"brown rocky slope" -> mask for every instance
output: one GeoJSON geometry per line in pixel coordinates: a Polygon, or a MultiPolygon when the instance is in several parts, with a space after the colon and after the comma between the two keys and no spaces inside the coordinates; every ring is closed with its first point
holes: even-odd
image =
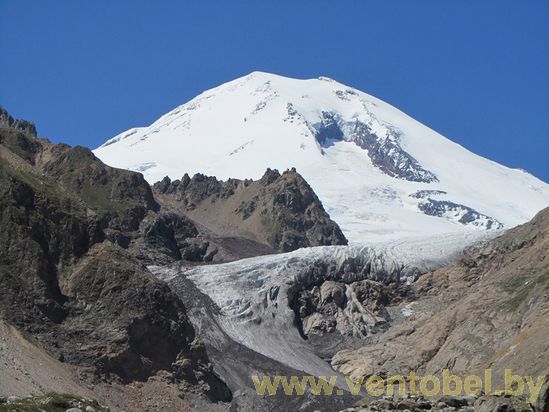
{"type": "MultiPolygon", "coordinates": [[[[229,401],[232,394],[214,372],[205,350],[187,316],[187,306],[196,302],[182,302],[163,282],[156,279],[144,265],[161,265],[175,261],[183,261],[191,265],[228,260],[274,252],[275,248],[292,249],[303,246],[346,242],[340,230],[324,211],[315,194],[296,172],[288,172],[282,175],[269,171],[260,183],[246,182],[254,188],[252,201],[261,205],[261,224],[251,234],[237,231],[238,226],[232,226],[218,234],[181,212],[180,202],[162,195],[157,198],[141,174],[106,166],[86,148],[52,143],[36,136],[36,128],[32,123],[14,119],[0,106],[0,321],[19,331],[37,347],[45,349],[58,369],[64,364],[69,368],[77,367],[85,386],[109,388],[113,385],[128,388],[136,382],[155,385],[173,384],[169,394],[204,393],[212,401],[229,401]],[[262,195],[267,191],[273,204],[263,204],[262,195]]],[[[215,201],[214,194],[198,175],[186,194],[194,200],[206,186],[208,201],[215,201]]],[[[40,385],[29,385],[41,391],[58,390],[42,380],[44,370],[19,378],[13,370],[14,380],[36,378],[40,385]]],[[[0,381],[0,395],[7,388],[0,381]]],[[[224,183],[215,181],[219,191],[224,183]]],[[[125,409],[125,401],[117,405],[125,409]]]]}
{"type": "Polygon", "coordinates": [[[341,351],[333,357],[332,364],[338,371],[357,377],[364,377],[376,374],[383,376],[415,372],[419,375],[438,374],[445,368],[458,375],[477,374],[483,376],[484,370],[491,368],[494,384],[501,388],[505,368],[511,368],[515,375],[541,376],[549,374],[549,208],[542,210],[531,222],[510,230],[500,237],[466,254],[453,264],[423,276],[411,286],[408,300],[392,308],[394,313],[404,310],[408,314],[394,320],[386,332],[372,336],[369,344],[358,349],[341,351]]]}
{"type": "Polygon", "coordinates": [[[123,382],[145,380],[159,371],[167,371],[173,381],[182,381],[204,392],[213,400],[230,400],[230,392],[214,373],[201,343],[197,339],[182,302],[164,283],[156,279],[136,257],[130,245],[140,232],[140,225],[146,217],[162,216],[149,186],[139,174],[110,168],[102,164],[87,149],[53,144],[34,135],[34,128],[24,121],[15,121],[3,111],[0,135],[0,315],[59,360],[87,368],[90,379],[112,379],[123,382]]]}
{"type": "Polygon", "coordinates": [[[232,179],[224,182],[198,173],[191,178],[186,173],[181,180],[172,181],[167,177],[154,185],[154,191],[158,198],[165,203],[170,203],[177,210],[209,230],[220,235],[238,235],[266,245],[277,251],[286,252],[305,247],[327,245],[344,245],[348,242],[337,224],[331,220],[313,190],[295,169],[285,171],[281,174],[276,170],[267,169],[263,177],[257,181],[232,179]]]}

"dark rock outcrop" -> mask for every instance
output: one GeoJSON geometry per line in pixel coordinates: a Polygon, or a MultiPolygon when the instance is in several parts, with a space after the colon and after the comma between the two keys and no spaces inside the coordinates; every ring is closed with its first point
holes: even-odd
{"type": "Polygon", "coordinates": [[[496,230],[502,229],[504,225],[496,219],[487,215],[483,214],[468,206],[447,200],[434,199],[440,196],[447,195],[447,192],[440,190],[433,189],[431,190],[419,190],[409,195],[412,198],[419,199],[418,209],[427,215],[438,217],[445,217],[458,223],[465,225],[475,226],[487,230],[495,229],[496,230]]]}
{"type": "Polygon", "coordinates": [[[192,222],[185,218],[173,213],[164,213],[155,217],[152,223],[148,224],[144,230],[144,236],[145,244],[154,250],[171,257],[175,260],[181,260],[182,256],[182,250],[187,246],[187,239],[197,237],[198,231],[192,222]]]}
{"type": "Polygon", "coordinates": [[[387,329],[391,318],[386,308],[389,304],[393,305],[403,301],[410,289],[408,285],[396,283],[385,284],[371,280],[356,281],[348,284],[329,280],[318,286],[301,290],[292,301],[297,320],[301,326],[302,333],[306,336],[336,333],[346,336],[365,337],[371,334],[387,329]]]}
{"type": "Polygon", "coordinates": [[[154,190],[160,193],[173,195],[182,202],[184,208],[188,210],[192,210],[196,208],[199,203],[209,198],[215,201],[216,198],[225,199],[234,194],[237,187],[243,182],[244,186],[252,181],[246,180],[242,181],[235,179],[230,179],[225,182],[219,180],[215,177],[197,173],[191,179],[187,173],[181,179],[172,181],[166,176],[162,181],[158,182],[153,185],[154,190]]]}
{"type": "Polygon", "coordinates": [[[156,279],[139,260],[139,243],[145,243],[157,254],[173,255],[174,259],[181,259],[180,246],[197,235],[196,227],[184,218],[167,214],[158,214],[159,207],[141,174],[110,168],[101,162],[86,148],[55,145],[44,139],[36,139],[25,123],[7,119],[0,127],[0,315],[21,330],[60,360],[85,367],[98,377],[119,379],[123,382],[146,379],[160,370],[168,371],[175,381],[182,380],[201,389],[213,399],[230,400],[230,393],[213,372],[207,356],[186,314],[185,306],[166,284],[156,279]]]}
{"type": "Polygon", "coordinates": [[[52,159],[44,163],[41,169],[47,175],[53,179],[66,191],[77,195],[91,209],[98,213],[98,219],[103,228],[108,227],[112,229],[123,231],[130,231],[137,230],[140,222],[144,218],[148,211],[158,211],[159,207],[154,198],[150,187],[141,174],[109,167],[98,160],[89,149],[80,146],[70,147],[63,145],[51,146],[49,151],[52,159]]]}
{"type": "Polygon", "coordinates": [[[305,180],[293,169],[280,174],[277,170],[267,169],[263,177],[257,181],[230,179],[225,182],[198,173],[191,178],[187,174],[180,180],[170,181],[167,177],[154,185],[154,190],[160,198],[175,199],[180,205],[184,213],[213,232],[221,234],[238,234],[266,244],[277,250],[284,252],[310,246],[348,244],[338,225],[330,219],[317,196],[305,180]]]}
{"type": "Polygon", "coordinates": [[[24,120],[18,119],[14,119],[4,108],[0,106],[0,127],[5,128],[10,128],[29,135],[36,137],[37,133],[34,123],[24,120]]]}
{"type": "MultiPolygon", "coordinates": [[[[387,175],[409,181],[429,183],[438,181],[437,175],[428,170],[424,169],[418,161],[401,147],[400,142],[401,132],[391,127],[385,135],[378,135],[369,125],[358,120],[351,122],[344,121],[332,113],[323,111],[320,123],[312,126],[317,140],[321,146],[327,147],[338,141],[344,140],[353,142],[366,151],[372,163],[387,175]]],[[[343,98],[346,93],[342,92],[338,97],[343,98]]]]}
{"type": "Polygon", "coordinates": [[[11,127],[10,124],[16,124],[15,120],[8,114],[5,111],[0,105],[0,144],[12,153],[30,163],[34,165],[36,156],[42,149],[42,145],[39,140],[35,138],[35,134],[33,130],[27,132],[28,127],[11,127]]]}
{"type": "Polygon", "coordinates": [[[411,181],[429,183],[438,181],[437,175],[423,168],[418,161],[401,147],[399,143],[400,133],[396,130],[391,130],[388,136],[377,136],[368,125],[358,121],[356,121],[352,130],[352,140],[359,146],[367,150],[372,163],[378,167],[385,173],[391,176],[411,181]]]}
{"type": "Polygon", "coordinates": [[[464,225],[470,225],[483,228],[487,230],[494,229],[503,229],[503,224],[496,219],[478,212],[475,210],[465,205],[459,204],[450,201],[438,200],[427,197],[426,199],[422,199],[418,205],[419,210],[430,216],[442,217],[447,214],[451,214],[455,216],[459,216],[458,222],[464,225]]]}

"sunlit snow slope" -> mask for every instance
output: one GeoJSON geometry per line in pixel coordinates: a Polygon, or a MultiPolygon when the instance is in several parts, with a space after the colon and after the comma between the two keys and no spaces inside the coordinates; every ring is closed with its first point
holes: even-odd
{"type": "Polygon", "coordinates": [[[418,235],[426,235],[475,230],[491,230],[511,227],[528,220],[538,211],[549,204],[549,186],[526,172],[508,168],[473,154],[377,98],[327,78],[300,80],[259,72],[248,75],[207,91],[163,116],[150,126],[132,129],[111,139],[93,152],[108,165],[140,171],[151,184],[167,175],[173,179],[198,172],[222,178],[260,178],[267,167],[283,170],[294,166],[313,187],[330,215],[340,226],[351,242],[372,242],[418,235]]]}

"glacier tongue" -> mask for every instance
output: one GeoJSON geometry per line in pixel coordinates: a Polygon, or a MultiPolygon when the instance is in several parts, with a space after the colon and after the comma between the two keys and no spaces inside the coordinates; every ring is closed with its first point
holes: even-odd
{"type": "Polygon", "coordinates": [[[234,341],[258,353],[290,367],[316,376],[333,374],[328,364],[317,356],[301,335],[295,324],[295,314],[291,307],[292,296],[300,290],[330,280],[348,283],[365,279],[374,279],[382,282],[399,281],[410,281],[420,274],[440,267],[461,252],[465,246],[488,239],[495,232],[468,232],[428,238],[411,238],[369,246],[329,246],[300,249],[289,253],[256,257],[224,264],[189,267],[179,265],[164,267],[150,267],[152,271],[176,290],[182,286],[178,281],[184,278],[193,282],[201,292],[208,296],[219,309],[215,321],[234,341]]]}

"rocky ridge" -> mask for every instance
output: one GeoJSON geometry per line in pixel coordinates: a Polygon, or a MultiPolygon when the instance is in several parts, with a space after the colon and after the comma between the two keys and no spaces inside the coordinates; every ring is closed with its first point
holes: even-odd
{"type": "Polygon", "coordinates": [[[230,392],[212,370],[212,366],[187,316],[184,304],[164,283],[157,280],[140,261],[134,245],[145,217],[156,217],[178,222],[177,233],[192,232],[192,224],[182,218],[162,215],[149,187],[140,174],[106,167],[86,148],[52,144],[48,140],[36,138],[27,124],[4,116],[0,129],[0,315],[59,360],[84,367],[91,381],[107,379],[124,382],[143,381],[160,371],[167,371],[173,380],[205,394],[212,400],[230,400],[230,392]]]}
{"type": "Polygon", "coordinates": [[[287,252],[303,247],[326,245],[346,245],[347,240],[336,223],[331,220],[313,190],[295,169],[285,171],[281,174],[276,170],[267,169],[262,178],[256,181],[233,179],[221,181],[214,177],[196,174],[192,178],[186,174],[179,180],[172,181],[167,177],[152,186],[159,199],[169,198],[178,202],[179,209],[190,218],[213,231],[222,234],[236,234],[264,244],[280,252],[287,252]]]}

